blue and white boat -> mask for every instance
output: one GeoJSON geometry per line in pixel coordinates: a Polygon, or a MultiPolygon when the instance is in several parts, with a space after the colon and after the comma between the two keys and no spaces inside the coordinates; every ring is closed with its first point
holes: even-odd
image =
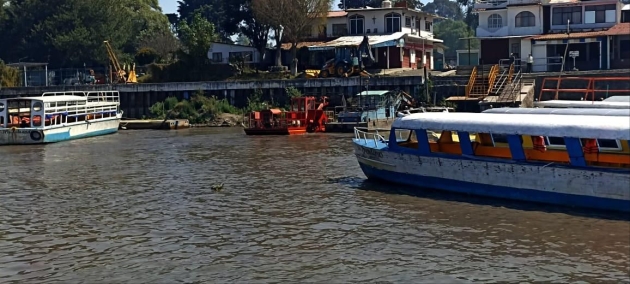
{"type": "Polygon", "coordinates": [[[476,113],[416,113],[397,119],[388,133],[366,132],[355,128],[354,151],[360,166],[368,178],[392,183],[475,195],[589,208],[630,212],[630,117],[625,116],[476,113]]]}
{"type": "Polygon", "coordinates": [[[412,98],[402,91],[374,90],[360,92],[352,97],[350,102],[343,98],[343,105],[336,107],[334,113],[329,112],[328,115],[335,119],[326,123],[326,132],[341,132],[352,133],[355,127],[370,128],[388,128],[394,120],[397,112],[403,103],[411,104],[412,98]]]}
{"type": "Polygon", "coordinates": [[[50,143],[96,136],[114,133],[118,131],[120,121],[122,117],[118,91],[97,91],[93,92],[48,92],[38,97],[24,97],[0,99],[0,145],[17,145],[50,143]]]}

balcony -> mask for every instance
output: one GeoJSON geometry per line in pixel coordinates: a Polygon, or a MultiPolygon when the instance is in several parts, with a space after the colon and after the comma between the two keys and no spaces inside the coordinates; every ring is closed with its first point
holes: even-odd
{"type": "Polygon", "coordinates": [[[517,6],[524,5],[537,5],[542,4],[542,0],[508,0],[508,6],[512,6],[513,5],[517,6]]]}
{"type": "Polygon", "coordinates": [[[482,26],[478,26],[476,30],[476,36],[479,37],[497,37],[508,36],[508,27],[504,26],[500,28],[487,28],[482,26]]]}
{"type": "Polygon", "coordinates": [[[474,10],[481,10],[490,9],[503,8],[507,7],[508,3],[508,1],[502,0],[504,1],[499,0],[493,1],[488,1],[482,0],[480,1],[476,1],[474,5],[474,10]]]}

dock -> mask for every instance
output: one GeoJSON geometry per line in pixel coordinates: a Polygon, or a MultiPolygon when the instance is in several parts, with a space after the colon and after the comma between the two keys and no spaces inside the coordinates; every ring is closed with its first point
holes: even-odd
{"type": "Polygon", "coordinates": [[[124,130],[173,130],[190,128],[191,126],[187,119],[156,120],[149,120],[127,119],[122,119],[120,123],[119,129],[124,130]]]}

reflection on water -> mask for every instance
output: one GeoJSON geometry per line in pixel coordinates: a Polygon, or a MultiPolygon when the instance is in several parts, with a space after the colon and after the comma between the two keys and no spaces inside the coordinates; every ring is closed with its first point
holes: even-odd
{"type": "Polygon", "coordinates": [[[483,199],[423,191],[412,194],[384,192],[404,189],[366,181],[351,152],[350,136],[317,134],[297,137],[245,137],[240,129],[194,129],[181,131],[130,131],[103,137],[34,147],[0,147],[4,171],[0,181],[0,283],[86,282],[91,283],[157,283],[306,281],[323,282],[373,281],[451,283],[498,281],[544,281],[629,282],[630,222],[602,216],[591,216],[539,206],[524,207],[516,203],[487,202],[483,199]],[[210,186],[225,181],[223,192],[212,192],[210,186]]]}

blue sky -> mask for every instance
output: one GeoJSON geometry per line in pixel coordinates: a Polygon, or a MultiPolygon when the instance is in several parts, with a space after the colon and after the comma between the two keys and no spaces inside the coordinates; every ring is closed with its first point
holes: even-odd
{"type": "MultiPolygon", "coordinates": [[[[164,13],[176,13],[178,7],[177,0],[159,0],[159,3],[164,13]]],[[[338,5],[338,4],[340,0],[335,0],[335,4],[333,5],[334,9],[337,9],[338,5]]]]}

